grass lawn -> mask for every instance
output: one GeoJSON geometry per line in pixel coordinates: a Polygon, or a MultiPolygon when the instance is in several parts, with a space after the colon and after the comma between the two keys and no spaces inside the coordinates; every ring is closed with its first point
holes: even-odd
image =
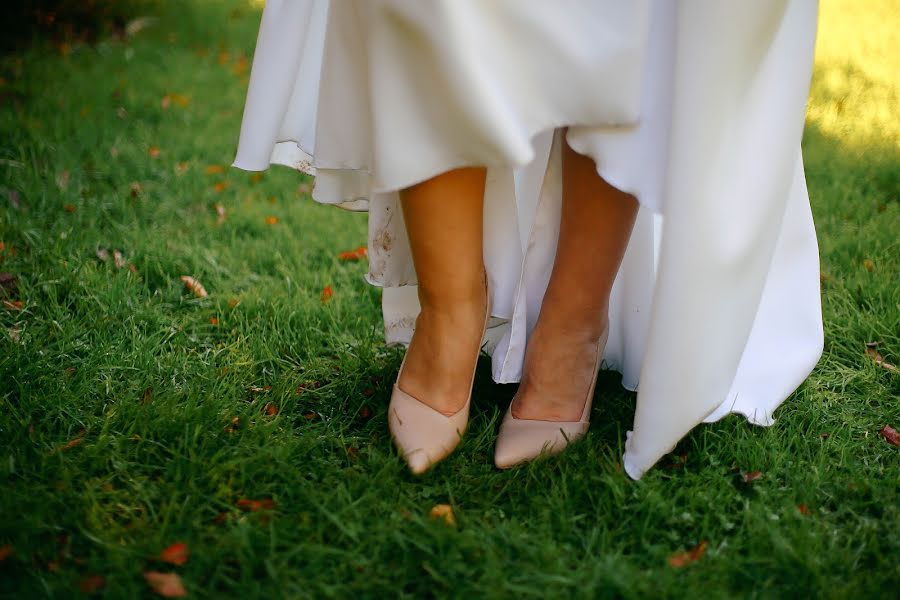
{"type": "Polygon", "coordinates": [[[402,351],[382,346],[379,290],[364,283],[365,263],[338,261],[337,253],[366,244],[365,216],[318,205],[308,198],[309,181],[288,169],[274,169],[260,177],[228,168],[234,152],[260,8],[247,1],[160,2],[159,20],[128,39],[59,47],[42,43],[0,61],[0,271],[9,274],[0,311],[0,594],[4,597],[70,597],[92,592],[120,599],[152,595],[143,572],[176,573],[192,597],[747,597],[896,598],[900,580],[900,450],[878,433],[885,424],[900,428],[900,376],[866,354],[867,341],[890,363],[900,364],[900,145],[900,18],[894,0],[824,0],[817,63],[805,140],[807,174],[821,245],[826,339],[824,356],[811,377],[779,410],[773,428],[757,428],[736,417],[698,428],[640,482],[631,482],[619,463],[635,404],[614,373],[603,373],[590,435],[560,457],[504,473],[492,468],[495,428],[515,387],[492,384],[486,359],[479,370],[471,430],[456,453],[423,479],[410,476],[390,445],[385,410],[402,351]],[[160,551],[176,542],[187,544],[191,557],[181,566],[160,561],[160,551]],[[680,568],[669,561],[705,542],[703,557],[680,568]],[[210,294],[202,299],[185,290],[181,275],[195,276],[210,294]],[[451,505],[456,525],[428,516],[439,503],[451,505]]]}

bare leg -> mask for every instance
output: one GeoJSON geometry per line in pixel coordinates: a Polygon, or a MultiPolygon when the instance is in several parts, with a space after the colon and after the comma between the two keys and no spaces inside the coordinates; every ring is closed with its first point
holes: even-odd
{"type": "Polygon", "coordinates": [[[486,170],[482,168],[462,168],[445,173],[401,191],[401,202],[418,281],[418,292],[421,308],[399,383],[399,388],[448,417],[463,407],[470,393],[469,385],[481,342],[486,299],[483,254],[483,202],[486,170]]]}
{"type": "Polygon", "coordinates": [[[512,408],[515,418],[563,421],[577,421],[581,416],[587,391],[593,376],[597,341],[608,323],[609,296],[635,221],[638,205],[634,197],[613,187],[598,175],[593,160],[577,153],[565,143],[562,151],[563,193],[559,243],[551,276],[536,326],[527,346],[523,377],[512,408]]]}

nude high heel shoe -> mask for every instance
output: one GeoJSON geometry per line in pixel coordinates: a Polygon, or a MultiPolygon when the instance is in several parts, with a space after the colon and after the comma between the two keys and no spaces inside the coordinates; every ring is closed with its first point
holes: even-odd
{"type": "MultiPolygon", "coordinates": [[[[398,384],[406,358],[405,355],[394,384],[388,411],[389,428],[395,444],[401,451],[411,471],[415,474],[422,474],[438,462],[447,456],[455,449],[467,427],[472,394],[471,388],[474,383],[475,369],[473,369],[469,395],[464,406],[450,417],[437,411],[400,389],[398,384]]],[[[491,315],[491,294],[489,285],[486,281],[487,300],[482,341],[491,315]]]]}
{"type": "Polygon", "coordinates": [[[577,421],[550,421],[515,418],[512,414],[512,401],[502,421],[495,448],[495,465],[502,470],[531,460],[544,453],[549,455],[561,452],[567,445],[583,436],[588,430],[593,398],[602,357],[608,337],[608,326],[598,341],[596,358],[592,382],[587,393],[581,418],[577,421]]]}

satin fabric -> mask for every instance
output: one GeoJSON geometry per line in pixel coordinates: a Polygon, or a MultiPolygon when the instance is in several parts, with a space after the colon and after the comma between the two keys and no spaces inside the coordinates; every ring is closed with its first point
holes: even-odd
{"type": "Polygon", "coordinates": [[[408,344],[419,305],[397,190],[463,164],[489,166],[485,205],[485,262],[492,285],[494,307],[488,345],[495,382],[520,380],[525,346],[535,323],[550,274],[559,231],[561,126],[569,126],[567,141],[577,151],[593,157],[603,178],[637,197],[642,207],[611,296],[610,333],[604,365],[622,372],[624,387],[638,390],[636,414],[623,459],[626,472],[636,480],[697,424],[737,412],[760,426],[773,424],[773,412],[809,374],[823,350],[818,253],[799,151],[812,63],[817,7],[815,0],[757,0],[751,3],[700,0],[616,2],[595,0],[482,2],[478,0],[268,0],[263,15],[234,166],[254,171],[279,163],[316,175],[313,199],[353,210],[369,210],[369,282],[382,286],[386,342],[408,344]]]}

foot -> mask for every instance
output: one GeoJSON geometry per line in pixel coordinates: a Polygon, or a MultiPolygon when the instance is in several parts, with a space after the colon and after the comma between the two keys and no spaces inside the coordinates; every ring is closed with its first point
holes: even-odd
{"type": "Polygon", "coordinates": [[[528,342],[523,369],[523,376],[511,406],[512,416],[518,419],[553,421],[577,421],[581,418],[594,375],[598,340],[608,324],[604,322],[599,328],[591,326],[573,327],[570,323],[565,326],[542,326],[540,319],[528,342]]]}
{"type": "Polygon", "coordinates": [[[472,376],[479,356],[484,330],[484,322],[487,298],[486,289],[482,283],[481,289],[473,293],[470,298],[444,303],[424,303],[416,321],[415,329],[398,383],[401,390],[446,416],[451,416],[464,407],[470,396],[472,376]]]}

